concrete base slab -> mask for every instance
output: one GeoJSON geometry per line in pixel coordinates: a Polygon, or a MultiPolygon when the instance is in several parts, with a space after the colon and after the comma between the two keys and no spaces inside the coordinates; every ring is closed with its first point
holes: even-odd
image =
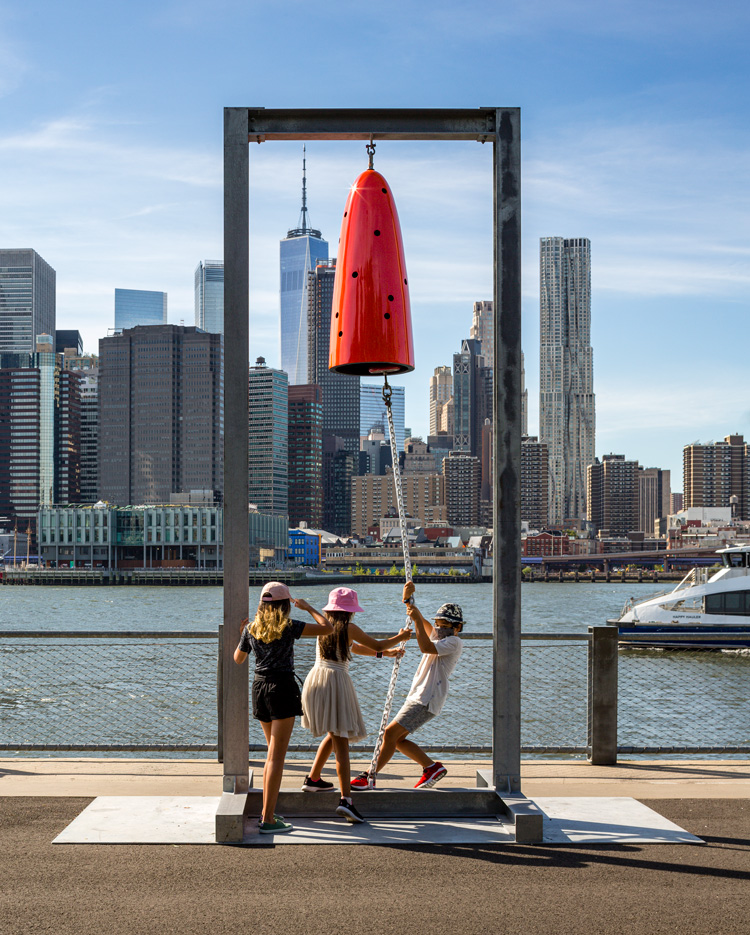
{"type": "Polygon", "coordinates": [[[188,797],[153,796],[99,796],[52,842],[56,844],[215,844],[215,819],[219,798],[214,796],[188,797]]]}
{"type": "MultiPolygon", "coordinates": [[[[142,796],[135,797],[103,796],[96,799],[54,840],[54,844],[215,844],[215,817],[219,800],[216,796],[194,797],[142,796]]],[[[257,817],[245,818],[243,844],[265,846],[280,844],[515,844],[512,825],[499,818],[401,819],[374,818],[365,825],[351,825],[332,816],[312,818],[291,818],[295,831],[285,835],[260,835],[257,831],[257,817]]],[[[534,800],[544,814],[544,844],[697,844],[703,842],[634,799],[590,797],[575,798],[549,797],[534,800]]]]}
{"type": "Polygon", "coordinates": [[[513,826],[495,818],[485,819],[437,820],[373,820],[363,824],[351,824],[336,818],[323,819],[295,818],[290,820],[294,827],[293,832],[279,835],[263,835],[259,833],[256,822],[252,820],[247,823],[243,844],[265,846],[288,844],[295,845],[305,845],[364,844],[369,845],[420,844],[446,845],[467,844],[513,844],[513,826]]]}
{"type": "Polygon", "coordinates": [[[534,801],[544,814],[544,844],[704,844],[701,839],[685,831],[653,810],[634,799],[626,797],[601,798],[597,797],[538,797],[534,801]]]}

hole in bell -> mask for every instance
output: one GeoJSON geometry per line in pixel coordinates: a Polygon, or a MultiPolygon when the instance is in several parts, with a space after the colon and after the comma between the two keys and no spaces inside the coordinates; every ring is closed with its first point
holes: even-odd
{"type": "Polygon", "coordinates": [[[385,320],[386,319],[390,319],[390,313],[386,312],[384,315],[385,320]]]}
{"type": "Polygon", "coordinates": [[[392,295],[388,295],[388,301],[394,301],[394,296],[392,295]]]}
{"type": "Polygon", "coordinates": [[[375,229],[374,234],[376,236],[380,236],[380,230],[375,229]]]}
{"type": "Polygon", "coordinates": [[[358,275],[358,273],[356,271],[352,273],[352,278],[356,278],[358,275]]]}
{"type": "Polygon", "coordinates": [[[339,331],[338,336],[339,334],[339,337],[343,336],[343,331],[339,331]]]}
{"type": "Polygon", "coordinates": [[[386,188],[382,188],[381,190],[383,193],[387,193],[387,189],[386,188]]]}

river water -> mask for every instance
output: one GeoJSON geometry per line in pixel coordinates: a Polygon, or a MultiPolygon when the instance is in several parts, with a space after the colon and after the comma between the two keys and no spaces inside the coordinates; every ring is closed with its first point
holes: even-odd
{"type": "MultiPolygon", "coordinates": [[[[0,587],[0,743],[215,743],[215,641],[117,640],[116,631],[215,631],[222,619],[222,589],[210,587],[0,587]],[[113,640],[2,640],[2,633],[15,630],[51,631],[80,630],[113,631],[113,640]]],[[[619,655],[619,743],[624,746],[750,746],[750,654],[624,650],[619,655]]],[[[530,746],[586,746],[586,643],[522,642],[522,744],[530,746]]],[[[618,615],[628,597],[642,598],[655,592],[653,583],[548,583],[522,585],[522,629],[524,633],[581,633],[618,615]]],[[[491,641],[465,641],[466,650],[451,682],[451,693],[442,714],[419,733],[424,743],[489,745],[491,741],[491,641]]],[[[461,604],[468,634],[492,633],[492,589],[490,584],[418,584],[417,602],[428,619],[445,600],[461,604]]],[[[364,583],[356,589],[364,611],[356,621],[369,632],[396,631],[404,622],[400,585],[364,583]]],[[[376,732],[391,666],[388,660],[354,659],[352,672],[368,727],[376,732]]],[[[404,660],[394,706],[401,703],[419,657],[414,643],[404,660]]],[[[296,651],[297,669],[302,677],[313,662],[314,640],[301,640],[296,651]]],[[[318,608],[326,602],[329,587],[313,584],[296,592],[318,608]]],[[[291,743],[308,744],[315,741],[298,725],[291,743]]],[[[261,742],[257,727],[251,718],[251,742],[261,742]]],[[[250,591],[250,607],[255,606],[261,589],[250,591]]]]}

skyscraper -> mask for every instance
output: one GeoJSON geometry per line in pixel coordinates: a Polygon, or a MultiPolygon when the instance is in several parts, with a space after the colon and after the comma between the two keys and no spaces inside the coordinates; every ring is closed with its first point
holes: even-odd
{"type": "Polygon", "coordinates": [[[322,492],[323,475],[321,390],[319,386],[303,384],[288,387],[288,450],[289,492],[288,513],[290,527],[297,528],[303,521],[311,528],[320,529],[322,525],[322,492]]]}
{"type": "Polygon", "coordinates": [[[224,262],[201,260],[195,270],[194,285],[195,325],[205,331],[212,333],[224,333],[224,262]]]}
{"type": "Polygon", "coordinates": [[[19,353],[34,354],[36,347],[36,336],[42,334],[55,336],[56,296],[56,272],[32,249],[0,249],[0,353],[19,353]]]}
{"type": "Polygon", "coordinates": [[[288,515],[288,491],[289,475],[288,452],[288,381],[286,372],[267,367],[265,359],[260,356],[249,370],[249,501],[257,506],[260,512],[281,515],[288,515]]]}
{"type": "MultiPolygon", "coordinates": [[[[472,324],[469,337],[479,341],[481,348],[481,353],[484,358],[485,366],[491,369],[494,368],[494,307],[492,299],[474,302],[472,324]]],[[[525,386],[525,375],[524,356],[522,352],[521,357],[522,383],[522,396],[521,400],[522,414],[522,435],[526,435],[528,431],[528,392],[525,386]]],[[[491,411],[487,417],[492,418],[491,411]]]]}
{"type": "Polygon", "coordinates": [[[139,326],[99,340],[99,397],[100,403],[99,496],[115,505],[169,503],[171,494],[211,490],[219,500],[223,489],[223,397],[222,336],[203,332],[193,327],[167,325],[139,326]]]}
{"type": "Polygon", "coordinates": [[[20,520],[19,528],[34,527],[38,507],[78,500],[79,492],[80,395],[78,374],[61,370],[61,356],[54,353],[53,338],[48,335],[39,335],[33,354],[3,354],[4,369],[0,369],[0,526],[11,527],[20,520]]]}
{"type": "Polygon", "coordinates": [[[98,387],[99,363],[96,355],[82,355],[80,356],[64,356],[63,361],[63,369],[75,371],[80,375],[80,493],[79,502],[83,504],[93,504],[99,500],[98,466],[99,452],[99,400],[98,387]]]}
{"type": "Polygon", "coordinates": [[[440,366],[435,368],[433,375],[430,379],[429,390],[430,421],[429,426],[429,436],[437,435],[441,431],[449,434],[453,433],[452,416],[452,406],[450,410],[451,417],[449,426],[447,415],[447,404],[452,399],[453,385],[453,378],[451,366],[440,366]]]}
{"type": "Polygon", "coordinates": [[[469,452],[476,457],[480,457],[482,429],[486,418],[492,419],[492,368],[486,365],[480,342],[476,339],[470,338],[462,341],[461,351],[453,356],[453,422],[454,450],[469,452]]]}
{"type": "Polygon", "coordinates": [[[320,263],[328,259],[328,243],[323,239],[320,231],[309,227],[306,191],[306,166],[303,146],[302,206],[297,228],[289,230],[285,239],[280,242],[280,327],[281,369],[287,372],[290,386],[316,382],[308,379],[308,313],[309,309],[308,286],[308,273],[320,263]]]}
{"type": "MultiPolygon", "coordinates": [[[[383,384],[376,384],[360,383],[360,437],[366,437],[373,430],[382,432],[386,440],[390,443],[388,423],[386,408],[382,394],[383,384]]],[[[405,433],[405,388],[401,386],[392,386],[391,405],[396,441],[396,447],[398,452],[404,451],[405,433]]]]}
{"type": "Polygon", "coordinates": [[[454,450],[444,459],[442,464],[445,481],[445,499],[448,525],[475,526],[479,524],[479,511],[481,472],[480,459],[471,455],[468,451],[458,451],[454,450]]]}
{"type": "Polygon", "coordinates": [[[142,325],[158,325],[167,323],[167,293],[154,291],[115,288],[115,317],[114,326],[116,330],[120,331],[142,325]]]}
{"type": "Polygon", "coordinates": [[[323,499],[324,525],[331,531],[342,535],[348,532],[344,519],[347,504],[351,498],[349,479],[353,471],[356,476],[360,449],[360,376],[332,372],[328,369],[333,288],[335,276],[335,259],[318,264],[308,275],[308,373],[306,382],[321,386],[323,425],[323,499]],[[344,457],[343,452],[351,454],[352,465],[344,457]]]}
{"type": "Polygon", "coordinates": [[[588,490],[587,517],[599,531],[608,536],[624,536],[639,529],[639,465],[637,461],[627,461],[624,455],[609,454],[587,466],[587,482],[588,490]]]}
{"type": "Polygon", "coordinates": [[[639,522],[638,529],[649,536],[654,535],[656,521],[669,515],[670,511],[671,490],[670,485],[670,471],[657,468],[640,468],[638,477],[639,485],[639,522]]]}
{"type": "Polygon", "coordinates": [[[521,520],[528,522],[530,529],[542,530],[548,525],[548,487],[549,483],[548,462],[548,452],[546,444],[539,442],[536,436],[523,436],[521,447],[521,520]]]}
{"type": "Polygon", "coordinates": [[[595,440],[595,398],[593,390],[593,353],[590,342],[591,308],[590,265],[590,240],[583,238],[544,237],[540,243],[540,440],[548,446],[550,475],[550,498],[549,521],[558,525],[569,519],[578,521],[586,513],[586,468],[594,462],[595,440]]]}

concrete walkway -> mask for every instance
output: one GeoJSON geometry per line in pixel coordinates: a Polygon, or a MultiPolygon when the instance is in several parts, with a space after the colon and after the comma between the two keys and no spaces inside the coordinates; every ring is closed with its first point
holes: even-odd
{"type": "MultiPolygon", "coordinates": [[[[672,799],[695,798],[750,799],[750,761],[686,760],[643,761],[624,760],[614,767],[594,767],[583,761],[558,759],[547,761],[522,761],[522,788],[527,797],[558,796],[627,796],[638,799],[672,799]]],[[[80,796],[84,797],[142,795],[203,796],[221,794],[222,766],[213,760],[204,759],[184,760],[63,758],[59,757],[33,758],[18,756],[0,758],[0,796],[80,796]]],[[[486,760],[445,760],[448,774],[440,783],[440,788],[475,786],[476,769],[491,766],[486,760]]],[[[419,771],[414,764],[397,758],[378,778],[380,788],[409,788],[415,784],[419,771]]],[[[283,788],[299,788],[310,764],[303,760],[289,760],[286,765],[283,788]]],[[[260,785],[263,759],[251,761],[256,787],[260,785]]],[[[368,767],[369,763],[354,761],[351,775],[368,767]]],[[[323,775],[335,783],[335,771],[329,767],[323,775]]]]}

